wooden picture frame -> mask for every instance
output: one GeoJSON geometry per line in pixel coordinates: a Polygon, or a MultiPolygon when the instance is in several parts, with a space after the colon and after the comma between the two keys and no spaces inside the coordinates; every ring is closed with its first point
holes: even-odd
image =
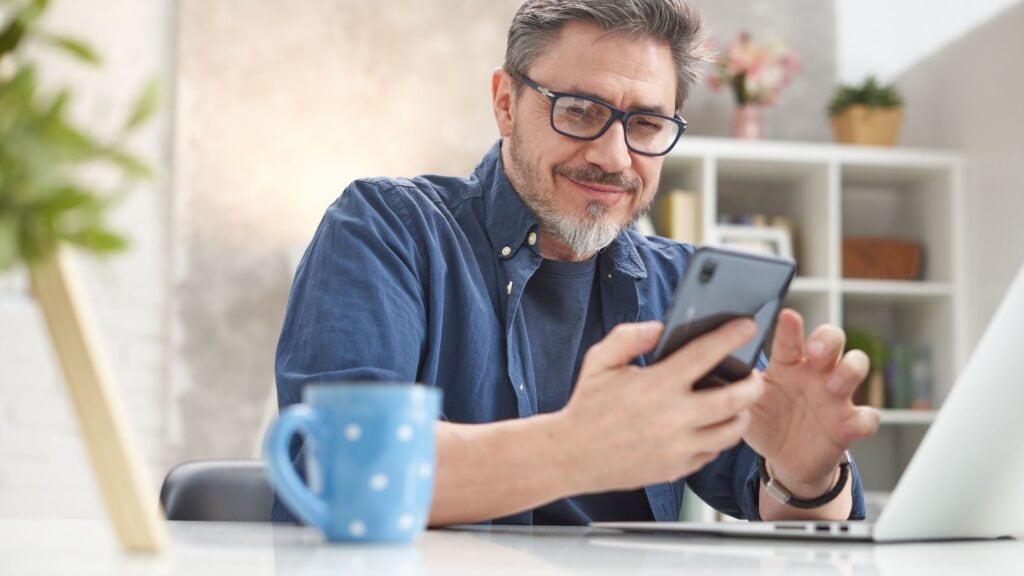
{"type": "Polygon", "coordinates": [[[717,225],[714,229],[710,243],[736,250],[777,256],[789,259],[793,259],[792,239],[787,228],[779,226],[717,225]]]}
{"type": "Polygon", "coordinates": [[[71,252],[65,248],[59,248],[49,257],[28,267],[33,294],[40,306],[69,394],[96,479],[106,505],[107,512],[122,547],[128,551],[154,553],[164,551],[167,541],[166,524],[130,431],[124,410],[101,344],[101,339],[71,252]]]}

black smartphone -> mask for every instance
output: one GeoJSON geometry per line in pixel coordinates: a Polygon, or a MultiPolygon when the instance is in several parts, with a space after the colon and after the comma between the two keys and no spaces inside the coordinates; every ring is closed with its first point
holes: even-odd
{"type": "Polygon", "coordinates": [[[734,251],[715,247],[700,247],[695,252],[682,279],[677,286],[666,321],[666,326],[652,358],[656,362],[696,338],[723,325],[731,320],[743,317],[752,318],[758,326],[757,335],[745,345],[735,351],[696,383],[694,388],[705,388],[727,384],[745,378],[755,366],[766,339],[772,331],[795,271],[795,264],[792,260],[771,256],[734,251]]]}

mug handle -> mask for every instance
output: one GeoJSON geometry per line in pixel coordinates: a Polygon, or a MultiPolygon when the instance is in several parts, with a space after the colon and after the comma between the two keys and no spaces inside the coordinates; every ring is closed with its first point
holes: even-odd
{"type": "Polygon", "coordinates": [[[329,525],[329,512],[327,504],[307,487],[298,475],[289,456],[289,445],[293,436],[298,432],[308,440],[316,438],[320,422],[315,412],[308,405],[298,404],[287,408],[273,424],[268,431],[264,447],[264,453],[269,466],[270,477],[279,497],[305,524],[323,527],[329,525]]]}

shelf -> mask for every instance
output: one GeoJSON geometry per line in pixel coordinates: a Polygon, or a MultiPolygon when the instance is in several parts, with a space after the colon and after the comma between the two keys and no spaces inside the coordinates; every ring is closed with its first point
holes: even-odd
{"type": "Polygon", "coordinates": [[[795,277],[792,282],[789,289],[789,294],[800,294],[827,293],[831,286],[828,278],[812,277],[795,277]]]}
{"type": "Polygon", "coordinates": [[[886,299],[896,298],[939,297],[947,297],[953,295],[953,287],[950,283],[940,282],[908,281],[878,280],[865,280],[843,279],[840,284],[840,290],[847,295],[870,296],[884,297],[886,299]]]}
{"type": "Polygon", "coordinates": [[[881,409],[881,425],[928,425],[934,421],[937,411],[933,410],[909,410],[881,409]]]}
{"type": "MultiPolygon", "coordinates": [[[[914,351],[927,373],[919,370],[920,395],[938,408],[951,391],[964,359],[959,312],[963,295],[962,234],[963,197],[966,183],[964,157],[952,151],[810,143],[758,141],[687,137],[665,158],[661,191],[681,188],[698,193],[701,226],[707,236],[733,216],[775,218],[790,226],[793,255],[799,266],[783,304],[802,315],[806,333],[824,324],[866,332],[891,349],[914,351]],[[920,264],[914,281],[843,278],[843,239],[855,237],[899,239],[920,245],[920,264]],[[925,377],[930,393],[924,395],[925,377]]],[[[855,446],[868,489],[891,490],[935,416],[935,411],[882,409],[882,427],[877,436],[855,446]]]]}
{"type": "Polygon", "coordinates": [[[684,158],[698,158],[710,155],[718,158],[752,160],[764,160],[780,162],[819,162],[838,161],[867,172],[892,166],[898,169],[945,167],[962,161],[956,153],[949,151],[900,147],[878,147],[818,142],[794,142],[763,140],[749,141],[727,138],[684,136],[673,149],[669,156],[684,158]]]}

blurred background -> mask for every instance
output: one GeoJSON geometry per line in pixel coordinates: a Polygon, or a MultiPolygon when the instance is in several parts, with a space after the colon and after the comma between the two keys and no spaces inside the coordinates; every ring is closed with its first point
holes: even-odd
{"type": "MultiPolygon", "coordinates": [[[[295,0],[283,3],[270,0],[55,0],[44,21],[47,28],[88,41],[105,57],[101,69],[83,69],[44,52],[38,55],[45,82],[74,88],[73,116],[102,126],[120,115],[147,79],[160,78],[165,101],[154,119],[130,143],[159,175],[126,198],[113,213],[113,225],[131,239],[132,249],[113,258],[83,261],[90,296],[129,416],[156,490],[168,468],[180,461],[203,458],[255,457],[266,421],[275,412],[273,357],[294,269],[325,208],[353,178],[378,175],[467,174],[497,137],[490,108],[490,74],[502,63],[506,31],[519,0],[295,0]]],[[[1024,89],[1018,56],[1024,52],[1024,5],[1018,0],[978,0],[969,3],[916,0],[694,0],[722,47],[741,30],[784,37],[803,62],[800,71],[764,121],[765,139],[807,142],[831,142],[826,106],[837,82],[858,82],[871,73],[900,87],[907,102],[900,145],[963,152],[969,163],[962,217],[966,339],[972,347],[1024,256],[1023,117],[1018,100],[1024,89]]],[[[102,506],[45,330],[22,270],[0,275],[0,516],[101,516],[102,506]]],[[[728,137],[733,106],[730,96],[700,85],[684,110],[692,135],[728,137]]]]}

